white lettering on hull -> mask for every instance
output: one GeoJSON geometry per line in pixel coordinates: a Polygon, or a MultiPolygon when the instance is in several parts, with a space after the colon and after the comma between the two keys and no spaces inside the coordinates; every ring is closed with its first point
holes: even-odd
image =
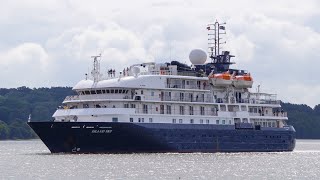
{"type": "Polygon", "coordinates": [[[108,133],[112,133],[112,130],[92,130],[91,133],[97,134],[108,133]]]}

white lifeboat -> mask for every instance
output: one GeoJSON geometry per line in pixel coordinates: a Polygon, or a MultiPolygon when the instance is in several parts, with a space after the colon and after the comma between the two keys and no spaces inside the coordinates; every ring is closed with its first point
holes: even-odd
{"type": "Polygon", "coordinates": [[[228,86],[232,84],[232,80],[231,75],[229,72],[226,72],[222,73],[212,74],[209,76],[209,80],[213,86],[222,86],[220,87],[228,86]]]}
{"type": "Polygon", "coordinates": [[[253,79],[249,73],[248,74],[240,75],[235,76],[233,80],[233,83],[234,87],[239,88],[252,88],[253,83],[253,79]]]}

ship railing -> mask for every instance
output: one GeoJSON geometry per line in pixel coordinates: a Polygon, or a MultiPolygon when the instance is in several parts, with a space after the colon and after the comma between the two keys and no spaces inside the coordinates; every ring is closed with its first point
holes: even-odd
{"type": "Polygon", "coordinates": [[[75,95],[73,96],[68,96],[63,100],[66,101],[79,100],[80,99],[79,95],[75,95]]]}
{"type": "Polygon", "coordinates": [[[193,96],[192,98],[187,96],[188,97],[182,96],[164,96],[160,98],[162,102],[163,101],[170,101],[187,102],[199,102],[212,103],[213,101],[213,99],[211,98],[207,98],[196,96],[195,97],[193,96]]]}
{"type": "Polygon", "coordinates": [[[169,70],[150,70],[152,71],[140,72],[140,75],[173,75],[173,72],[169,70]]]}
{"type": "Polygon", "coordinates": [[[202,90],[210,90],[210,86],[204,85],[206,86],[202,85],[199,86],[195,85],[184,85],[184,86],[180,84],[168,84],[167,83],[166,88],[172,88],[183,89],[187,89],[202,90]]]}
{"type": "Polygon", "coordinates": [[[265,116],[280,117],[287,117],[287,112],[280,112],[266,113],[261,112],[259,113],[249,112],[249,115],[252,116],[265,116]]]}
{"type": "Polygon", "coordinates": [[[135,111],[136,114],[156,114],[173,115],[187,115],[208,116],[218,116],[218,114],[216,111],[208,110],[200,111],[202,110],[197,110],[189,111],[189,109],[187,108],[183,110],[185,111],[180,111],[180,109],[174,109],[168,110],[168,109],[150,108],[146,109],[142,108],[136,108],[135,111]]]}

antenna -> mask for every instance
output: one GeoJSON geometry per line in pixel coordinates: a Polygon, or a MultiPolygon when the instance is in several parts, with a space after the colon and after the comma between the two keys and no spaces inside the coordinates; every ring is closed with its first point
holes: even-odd
{"type": "Polygon", "coordinates": [[[101,54],[97,55],[99,56],[92,56],[90,57],[94,59],[93,66],[93,71],[92,69],[91,73],[94,79],[94,82],[98,82],[100,79],[101,74],[100,73],[100,65],[101,54]],[[100,59],[98,59],[99,57],[100,59]]]}
{"type": "Polygon", "coordinates": [[[225,34],[226,34],[226,32],[225,27],[226,23],[219,23],[216,19],[215,23],[208,24],[207,27],[208,32],[209,30],[208,37],[208,47],[211,59],[216,59],[217,56],[220,55],[220,44],[224,44],[227,42],[221,42],[219,41],[223,38],[220,38],[220,35],[225,34]],[[214,49],[214,53],[213,51],[214,49]]]}
{"type": "Polygon", "coordinates": [[[226,34],[226,29],[225,27],[226,23],[219,23],[216,19],[215,23],[208,24],[207,27],[208,32],[209,30],[208,37],[208,44],[209,56],[212,60],[211,64],[213,65],[213,68],[215,72],[225,72],[229,70],[229,66],[235,63],[230,61],[231,57],[235,57],[232,54],[231,56],[229,51],[222,51],[220,54],[220,45],[227,43],[225,41],[221,42],[222,39],[221,36],[226,34]]]}

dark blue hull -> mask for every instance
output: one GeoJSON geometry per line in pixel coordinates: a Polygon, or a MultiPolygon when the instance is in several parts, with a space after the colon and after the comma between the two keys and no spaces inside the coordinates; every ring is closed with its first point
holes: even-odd
{"type": "Polygon", "coordinates": [[[33,129],[52,153],[68,152],[87,153],[123,153],[146,152],[241,152],[263,152],[292,151],[295,146],[295,130],[291,125],[286,128],[237,129],[234,125],[183,124],[168,124],[146,123],[123,123],[99,122],[28,122],[29,126],[33,129]]]}

